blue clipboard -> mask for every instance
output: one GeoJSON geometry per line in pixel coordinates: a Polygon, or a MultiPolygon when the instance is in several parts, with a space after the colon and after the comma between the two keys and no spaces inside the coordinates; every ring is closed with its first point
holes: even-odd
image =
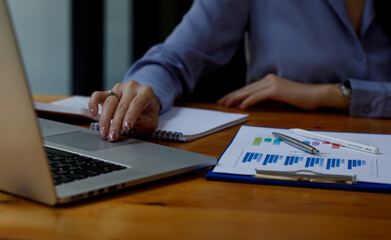
{"type": "Polygon", "coordinates": [[[290,186],[299,187],[322,188],[329,189],[348,190],[359,191],[382,192],[387,192],[391,193],[391,184],[382,184],[361,182],[351,185],[342,184],[322,183],[307,182],[295,181],[273,180],[269,179],[259,179],[253,176],[232,174],[214,173],[212,168],[207,174],[206,177],[208,180],[212,180],[225,181],[246,183],[265,184],[271,185],[290,186]]]}
{"type": "MultiPolygon", "coordinates": [[[[255,175],[255,169],[254,172],[254,176],[246,175],[233,174],[221,173],[215,173],[212,168],[206,175],[206,180],[212,180],[234,182],[247,183],[272,185],[300,187],[319,188],[327,189],[344,190],[359,191],[378,192],[391,193],[391,184],[372,183],[364,182],[357,182],[354,184],[327,183],[314,182],[302,181],[291,181],[271,179],[257,178],[255,175]]],[[[235,136],[228,145],[217,161],[219,163],[221,156],[223,156],[225,151],[227,150],[235,138],[236,134],[235,136]]]]}

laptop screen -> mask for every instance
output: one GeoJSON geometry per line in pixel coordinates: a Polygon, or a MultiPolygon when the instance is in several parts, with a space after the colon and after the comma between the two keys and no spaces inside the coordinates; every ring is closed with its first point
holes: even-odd
{"type": "Polygon", "coordinates": [[[38,125],[23,67],[11,22],[9,17],[7,5],[5,0],[0,0],[0,86],[1,84],[0,105],[1,114],[0,121],[0,135],[1,139],[0,150],[0,190],[6,191],[20,196],[24,196],[35,200],[52,204],[55,202],[55,193],[47,163],[38,125]]]}

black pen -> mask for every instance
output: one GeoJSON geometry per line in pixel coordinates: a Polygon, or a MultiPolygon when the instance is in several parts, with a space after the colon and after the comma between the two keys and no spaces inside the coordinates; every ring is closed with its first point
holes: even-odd
{"type": "Polygon", "coordinates": [[[288,144],[303,151],[316,155],[319,154],[319,150],[312,146],[304,143],[298,140],[283,134],[275,132],[271,133],[277,138],[282,140],[288,144]]]}

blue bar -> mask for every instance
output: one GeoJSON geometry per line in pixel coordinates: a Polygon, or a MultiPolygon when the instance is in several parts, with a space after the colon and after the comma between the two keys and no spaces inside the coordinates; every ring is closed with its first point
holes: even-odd
{"type": "Polygon", "coordinates": [[[337,159],[336,166],[336,167],[340,167],[340,159],[337,159]]]}
{"type": "Polygon", "coordinates": [[[252,158],[253,160],[254,153],[250,153],[250,155],[247,160],[247,162],[251,162],[252,158]]]}
{"type": "Polygon", "coordinates": [[[295,157],[295,159],[294,163],[296,163],[297,165],[299,158],[300,157],[295,157]]]}
{"type": "Polygon", "coordinates": [[[257,159],[259,154],[260,153],[255,153],[253,159],[257,159]]]}
{"type": "Polygon", "coordinates": [[[245,156],[242,161],[242,162],[246,162],[248,157],[250,154],[248,151],[245,155],[245,156]]]}
{"type": "Polygon", "coordinates": [[[308,141],[304,141],[302,142],[308,145],[310,145],[310,142],[308,141]]]}
{"type": "Polygon", "coordinates": [[[316,158],[315,164],[319,164],[320,158],[316,158]]]}
{"type": "Polygon", "coordinates": [[[315,158],[311,158],[311,161],[310,166],[313,167],[315,162],[315,158]]]}
{"type": "Polygon", "coordinates": [[[330,170],[331,160],[332,159],[327,159],[327,164],[326,169],[329,170],[330,170]]]}
{"type": "Polygon", "coordinates": [[[341,164],[344,164],[345,162],[345,160],[343,159],[341,159],[341,164]]]}
{"type": "Polygon", "coordinates": [[[325,158],[321,158],[320,161],[320,165],[319,163],[320,167],[323,167],[324,159],[325,158]]]}
{"type": "Polygon", "coordinates": [[[366,165],[366,161],[364,160],[362,160],[362,164],[363,166],[366,165]]]}
{"type": "Polygon", "coordinates": [[[353,167],[356,167],[357,165],[357,160],[353,160],[353,167]]]}
{"type": "Polygon", "coordinates": [[[307,158],[305,166],[305,168],[308,168],[310,164],[310,158],[307,158]]]}
{"type": "Polygon", "coordinates": [[[259,154],[258,159],[255,161],[260,162],[261,158],[262,158],[263,154],[259,154]]]}
{"type": "Polygon", "coordinates": [[[278,158],[279,160],[279,155],[276,155],[273,160],[273,163],[277,163],[278,158]]]}
{"type": "Polygon", "coordinates": [[[292,156],[290,159],[289,165],[293,165],[295,157],[292,156]]]}
{"type": "Polygon", "coordinates": [[[332,160],[331,167],[334,168],[335,166],[336,159],[333,158],[332,160]]]}
{"type": "Polygon", "coordinates": [[[357,166],[361,166],[361,160],[357,160],[357,166]]]}
{"type": "Polygon", "coordinates": [[[284,165],[288,165],[290,158],[290,156],[287,156],[285,160],[284,165]]]}
{"type": "Polygon", "coordinates": [[[276,155],[271,155],[268,161],[268,163],[272,163],[275,156],[276,155]]]}
{"type": "Polygon", "coordinates": [[[281,141],[280,139],[274,139],[273,144],[274,145],[280,145],[281,141]]]}
{"type": "Polygon", "coordinates": [[[352,160],[348,160],[348,169],[352,169],[352,160]]]}
{"type": "Polygon", "coordinates": [[[264,161],[262,165],[266,165],[269,159],[270,155],[271,154],[267,154],[264,161]]]}
{"type": "Polygon", "coordinates": [[[300,157],[300,160],[298,161],[303,161],[304,157],[300,157]]]}

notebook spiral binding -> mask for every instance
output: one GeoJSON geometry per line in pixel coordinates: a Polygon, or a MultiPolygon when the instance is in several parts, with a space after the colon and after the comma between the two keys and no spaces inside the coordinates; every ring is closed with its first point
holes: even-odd
{"type": "MultiPolygon", "coordinates": [[[[181,136],[183,136],[183,133],[179,132],[156,130],[154,132],[150,133],[141,132],[134,129],[129,130],[131,131],[126,132],[122,130],[121,131],[121,135],[134,137],[141,138],[145,138],[160,139],[164,140],[181,141],[181,136]]],[[[90,126],[91,129],[99,131],[99,122],[92,122],[90,126]]]]}

